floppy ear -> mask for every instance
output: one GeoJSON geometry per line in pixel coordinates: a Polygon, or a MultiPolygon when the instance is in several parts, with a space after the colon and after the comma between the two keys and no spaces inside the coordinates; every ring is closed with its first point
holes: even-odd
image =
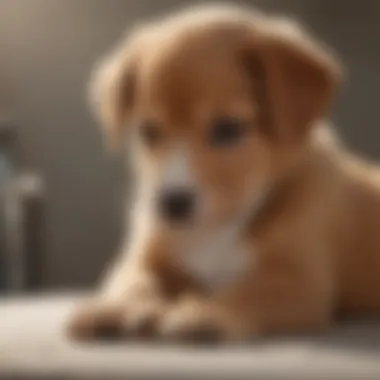
{"type": "Polygon", "coordinates": [[[95,67],[90,83],[90,99],[96,114],[103,126],[107,136],[108,141],[113,149],[118,147],[126,131],[127,126],[130,119],[135,97],[136,80],[138,60],[139,38],[134,35],[132,38],[117,47],[113,53],[109,55],[95,67]]]}
{"type": "Polygon", "coordinates": [[[262,77],[262,81],[265,110],[268,113],[264,119],[281,138],[293,138],[305,135],[314,122],[326,115],[332,102],[337,84],[340,78],[340,67],[332,56],[308,36],[296,25],[285,20],[272,20],[264,23],[262,29],[257,31],[254,51],[256,72],[259,66],[262,77]]]}

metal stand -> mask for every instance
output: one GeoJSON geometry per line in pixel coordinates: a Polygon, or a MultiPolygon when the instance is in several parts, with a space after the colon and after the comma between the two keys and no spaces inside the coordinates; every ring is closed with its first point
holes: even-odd
{"type": "Polygon", "coordinates": [[[44,234],[43,227],[44,222],[43,197],[43,185],[40,177],[36,174],[23,172],[17,163],[16,154],[16,130],[8,123],[0,123],[0,291],[15,292],[35,289],[40,287],[43,264],[43,238],[44,234]]]}

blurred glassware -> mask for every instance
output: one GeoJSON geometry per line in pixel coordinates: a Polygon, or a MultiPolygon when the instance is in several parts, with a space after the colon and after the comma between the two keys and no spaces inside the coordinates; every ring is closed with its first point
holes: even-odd
{"type": "Polygon", "coordinates": [[[43,190],[42,179],[38,174],[24,171],[17,162],[16,151],[17,134],[15,126],[8,121],[0,119],[0,291],[5,293],[35,289],[41,281],[41,273],[43,265],[43,221],[44,217],[43,206],[43,190]]]}

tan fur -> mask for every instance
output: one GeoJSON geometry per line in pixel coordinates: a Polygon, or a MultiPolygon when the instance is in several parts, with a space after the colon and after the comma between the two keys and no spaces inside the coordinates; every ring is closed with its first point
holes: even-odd
{"type": "Polygon", "coordinates": [[[168,147],[181,137],[191,146],[191,164],[197,178],[214,207],[199,223],[206,232],[233,219],[247,207],[247,190],[251,195],[269,190],[265,200],[244,224],[239,240],[246,245],[251,256],[246,272],[229,284],[216,290],[205,287],[182,266],[175,247],[182,234],[158,223],[137,204],[132,237],[99,295],[72,318],[69,332],[76,337],[93,337],[108,327],[132,334],[149,333],[158,338],[191,339],[198,338],[245,339],[258,334],[299,331],[314,331],[329,326],[339,312],[350,314],[380,314],[380,235],[377,230],[380,223],[380,176],[378,170],[354,157],[336,139],[331,128],[323,119],[328,113],[339,78],[339,67],[334,58],[299,27],[289,21],[259,14],[249,10],[217,7],[190,11],[146,25],[120,46],[96,74],[97,100],[101,118],[114,141],[122,141],[129,134],[136,149],[134,153],[142,177],[157,174],[168,147]],[[221,113],[239,118],[251,129],[244,142],[229,151],[215,151],[204,142],[212,118],[221,113]],[[143,147],[127,129],[148,119],[159,126],[166,139],[163,146],[150,150],[143,147]]]}

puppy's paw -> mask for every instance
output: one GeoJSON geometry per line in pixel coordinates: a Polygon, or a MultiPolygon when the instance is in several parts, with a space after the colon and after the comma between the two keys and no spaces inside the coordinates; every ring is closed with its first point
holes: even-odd
{"type": "Polygon", "coordinates": [[[186,299],[175,306],[162,318],[159,328],[159,333],[162,339],[170,341],[174,341],[199,344],[213,344],[225,340],[228,336],[227,332],[217,311],[201,301],[196,300],[186,299]]]}
{"type": "Polygon", "coordinates": [[[123,308],[121,304],[106,303],[101,301],[93,301],[86,304],[77,309],[71,317],[66,327],[68,336],[73,339],[77,340],[108,339],[113,339],[121,337],[123,332],[123,308]]]}
{"type": "Polygon", "coordinates": [[[151,299],[143,299],[129,303],[124,310],[123,317],[122,327],[125,334],[132,337],[143,338],[150,338],[156,336],[159,323],[165,313],[166,307],[165,301],[153,298],[151,299]]]}

